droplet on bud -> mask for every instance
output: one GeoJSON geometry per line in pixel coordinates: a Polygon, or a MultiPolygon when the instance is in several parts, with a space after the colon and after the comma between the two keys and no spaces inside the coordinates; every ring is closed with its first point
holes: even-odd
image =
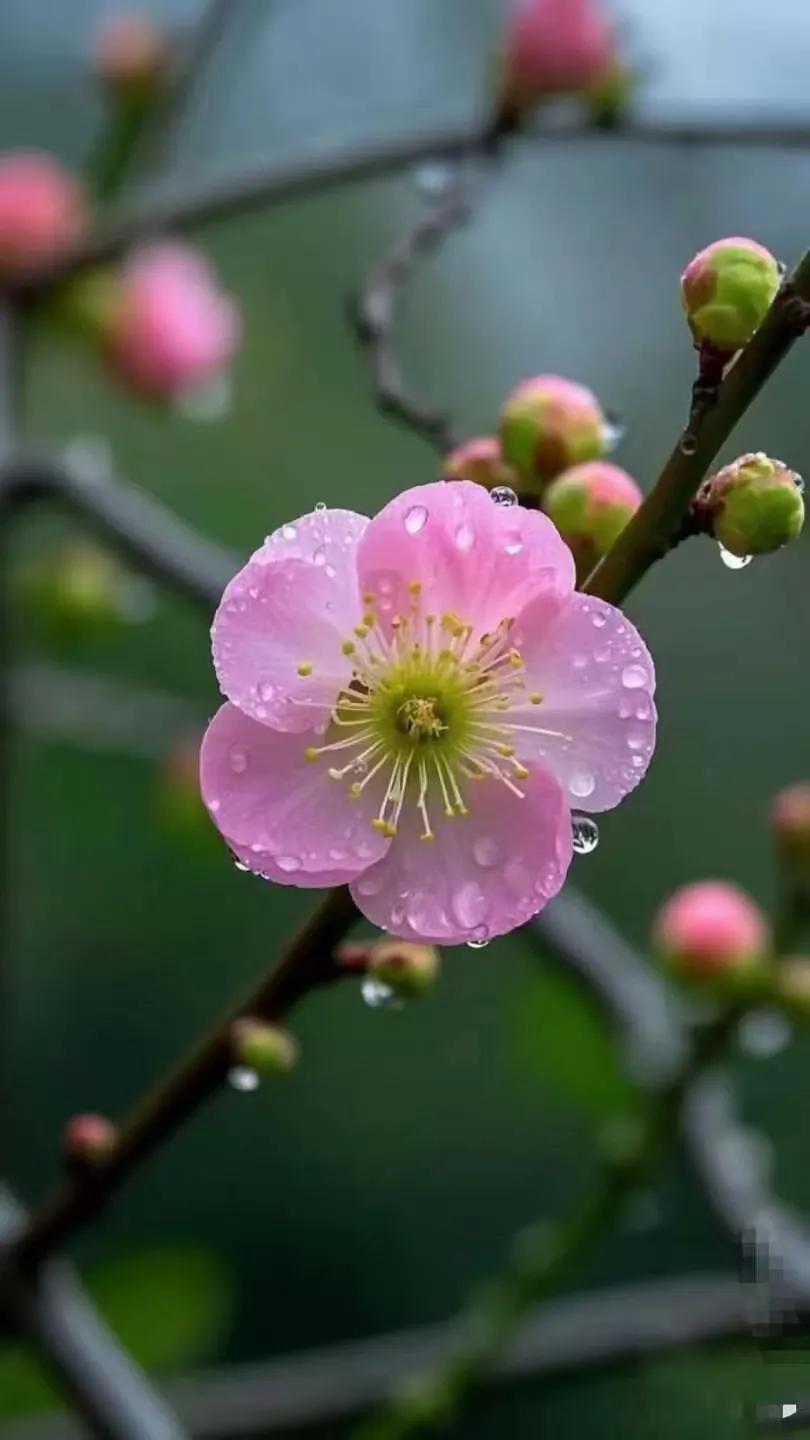
{"type": "Polygon", "coordinates": [[[573,811],[572,816],[572,825],[573,847],[575,853],[581,855],[589,855],[597,848],[599,841],[599,831],[597,823],[591,816],[573,811]]]}
{"type": "Polygon", "coordinates": [[[724,565],[729,569],[735,571],[745,568],[751,563],[753,557],[750,555],[739,556],[726,549],[721,543],[718,547],[721,560],[724,565]]]}
{"type": "Polygon", "coordinates": [[[229,1086],[239,1093],[250,1093],[256,1091],[259,1086],[259,1075],[255,1070],[247,1066],[238,1065],[232,1067],[228,1072],[227,1079],[229,1086]]]}
{"type": "Polygon", "coordinates": [[[363,981],[361,987],[362,998],[366,1005],[372,1008],[402,1009],[402,1001],[391,986],[369,975],[363,981]]]}

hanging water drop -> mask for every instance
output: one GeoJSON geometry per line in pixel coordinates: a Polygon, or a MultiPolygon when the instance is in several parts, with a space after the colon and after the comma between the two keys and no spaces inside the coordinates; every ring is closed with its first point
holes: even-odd
{"type": "Polygon", "coordinates": [[[721,544],[718,545],[719,551],[722,563],[730,570],[735,571],[745,568],[751,563],[753,557],[750,555],[739,556],[729,551],[721,544]]]}
{"type": "Polygon", "coordinates": [[[797,473],[794,472],[794,483],[800,494],[805,494],[805,482],[803,477],[797,473]]]}
{"type": "Polygon", "coordinates": [[[372,1008],[378,1008],[397,1009],[402,1008],[402,1001],[391,986],[372,976],[368,976],[362,981],[361,990],[362,998],[366,1005],[372,1008]]]}
{"type": "Polygon", "coordinates": [[[574,853],[581,855],[589,855],[597,848],[599,841],[599,831],[597,823],[591,816],[577,812],[572,812],[572,839],[574,853]]]}
{"type": "Polygon", "coordinates": [[[620,444],[626,433],[626,426],[619,416],[613,412],[607,412],[603,433],[603,438],[607,452],[613,451],[620,444]]]}
{"type": "Polygon", "coordinates": [[[501,507],[512,507],[518,504],[518,497],[515,491],[509,487],[500,485],[492,488],[490,492],[490,497],[493,503],[501,507]]]}
{"type": "Polygon", "coordinates": [[[466,941],[467,948],[478,949],[484,948],[490,943],[488,937],[481,937],[479,938],[472,938],[466,941]]]}
{"type": "Polygon", "coordinates": [[[412,174],[413,182],[418,192],[426,198],[435,198],[439,196],[447,189],[454,172],[452,166],[446,162],[436,160],[425,162],[414,167],[412,174]]]}
{"type": "Polygon", "coordinates": [[[228,1071],[227,1080],[230,1087],[239,1093],[250,1093],[256,1091],[259,1086],[259,1077],[256,1071],[246,1066],[239,1065],[233,1067],[228,1071]]]}

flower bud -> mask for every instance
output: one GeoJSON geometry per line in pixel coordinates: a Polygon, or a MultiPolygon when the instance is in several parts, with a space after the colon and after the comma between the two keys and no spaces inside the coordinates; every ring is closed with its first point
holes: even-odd
{"type": "Polygon", "coordinates": [[[63,1130],[62,1140],[64,1154],[69,1161],[92,1165],[102,1164],[109,1158],[117,1139],[117,1128],[103,1115],[92,1113],[74,1115],[66,1124],[63,1130]]]}
{"type": "Polygon", "coordinates": [[[653,927],[653,944],[658,953],[678,976],[704,983],[732,979],[754,978],[761,973],[770,948],[770,937],[766,920],[758,906],[741,890],[731,883],[722,881],[704,881],[683,887],[675,892],[659,911],[653,927]]]}
{"type": "Polygon", "coordinates": [[[26,614],[48,642],[68,645],[87,637],[98,639],[115,633],[122,624],[137,623],[149,618],[152,606],[152,590],[149,582],[128,572],[111,553],[87,540],[71,540],[35,553],[21,563],[14,575],[15,594],[26,614]]]}
{"type": "Polygon", "coordinates": [[[802,781],[789,786],[780,791],[774,799],[771,814],[772,830],[778,854],[783,863],[795,871],[806,873],[810,878],[810,781],[802,781]]]}
{"type": "Polygon", "coordinates": [[[761,453],[743,455],[710,478],[701,489],[697,502],[697,511],[705,515],[714,536],[725,549],[734,555],[745,556],[773,552],[801,534],[804,521],[804,503],[800,478],[784,464],[761,453]]]}
{"type": "Polygon", "coordinates": [[[0,278],[6,279],[31,273],[57,260],[75,244],[87,228],[87,216],[82,191],[78,182],[63,170],[57,161],[47,153],[19,151],[0,156],[0,278]]]}
{"type": "Polygon", "coordinates": [[[749,340],[764,318],[781,284],[780,266],[772,254],[753,240],[737,237],[715,241],[698,254],[688,265],[681,278],[682,303],[696,344],[705,343],[732,354],[749,340]]]}
{"type": "Polygon", "coordinates": [[[367,975],[390,988],[398,998],[407,999],[422,995],[434,985],[439,969],[438,952],[431,946],[391,939],[377,942],[369,948],[367,963],[367,975]]]}
{"type": "Polygon", "coordinates": [[[489,490],[500,485],[513,486],[517,480],[515,474],[504,462],[500,439],[488,436],[472,439],[458,446],[446,456],[442,464],[442,477],[446,480],[464,480],[483,485],[489,490]]]}
{"type": "Polygon", "coordinates": [[[797,1019],[810,1020],[810,956],[800,955],[793,955],[780,959],[775,978],[775,992],[777,1000],[797,1019]]]}
{"type": "Polygon", "coordinates": [[[595,396],[584,386],[556,375],[541,375],[520,383],[507,398],[501,414],[500,433],[505,462],[516,470],[522,481],[536,490],[572,465],[604,456],[610,447],[611,427],[595,396]]]}
{"type": "Polygon", "coordinates": [[[284,1029],[253,1018],[242,1018],[234,1023],[231,1033],[232,1054],[235,1061],[260,1075],[281,1075],[289,1073],[296,1066],[299,1056],[299,1046],[294,1037],[284,1029]]]}
{"type": "Polygon", "coordinates": [[[94,61],[98,76],[111,93],[122,99],[147,100],[164,89],[168,80],[172,58],[172,48],[166,32],[147,14],[134,11],[113,15],[100,30],[94,43],[94,61]]]}
{"type": "Polygon", "coordinates": [[[543,495],[543,507],[574,554],[580,573],[586,573],[605,555],[642,502],[643,496],[637,484],[627,472],[607,461],[591,461],[571,468],[553,480],[543,495]]]}
{"type": "Polygon", "coordinates": [[[509,18],[504,50],[500,105],[501,113],[515,123],[540,102],[552,96],[588,91],[607,71],[615,58],[615,37],[607,17],[597,0],[514,0],[509,18]]]}
{"type": "Polygon", "coordinates": [[[236,303],[219,288],[214,273],[200,254],[188,247],[168,242],[146,246],[129,263],[122,278],[118,300],[107,320],[106,342],[111,359],[120,376],[142,394],[155,399],[174,399],[201,388],[219,377],[230,363],[241,337],[241,317],[236,303]]]}

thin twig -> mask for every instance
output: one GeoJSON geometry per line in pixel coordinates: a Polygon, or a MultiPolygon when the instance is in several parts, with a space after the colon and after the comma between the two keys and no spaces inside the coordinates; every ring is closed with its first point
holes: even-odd
{"type": "Polygon", "coordinates": [[[728,370],[709,405],[701,389],[694,395],[690,418],[665,465],[656,484],[606,556],[595,569],[583,588],[586,592],[618,605],[655,562],[662,558],[672,546],[706,472],[730,434],[782,360],[808,326],[807,307],[810,302],[810,250],[779,291],[762,325],[728,370]]]}
{"type": "MultiPolygon", "coordinates": [[[[399,1388],[415,1370],[422,1370],[448,1351],[459,1338],[451,1325],[426,1326],[254,1364],[241,1364],[168,1382],[165,1395],[197,1440],[233,1440],[260,1435],[302,1433],[347,1422],[374,1408],[393,1389],[399,1388]]],[[[617,1286],[548,1303],[529,1318],[486,1383],[492,1384],[558,1376],[640,1360],[704,1343],[751,1337],[751,1313],[748,1289],[730,1274],[700,1274],[617,1286]]],[[[68,1418],[36,1416],[1,1428],[0,1440],[80,1440],[76,1426],[68,1418]]]]}

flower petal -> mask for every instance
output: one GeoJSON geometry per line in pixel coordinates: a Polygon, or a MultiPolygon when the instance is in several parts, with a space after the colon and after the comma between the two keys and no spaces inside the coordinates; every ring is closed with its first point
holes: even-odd
{"type": "Polygon", "coordinates": [[[213,659],[221,689],[236,706],[255,719],[281,730],[325,729],[339,691],[351,678],[352,664],[340,648],[360,619],[359,602],[350,592],[344,575],[339,578],[334,567],[319,566],[299,559],[279,559],[269,563],[252,561],[229,583],[212,625],[213,659]]]}
{"type": "Polygon", "coordinates": [[[411,598],[408,587],[419,581],[422,585],[424,609],[440,614],[450,611],[486,631],[508,616],[514,616],[532,600],[544,598],[551,611],[561,606],[574,588],[574,564],[571,553],[547,517],[517,505],[506,507],[495,504],[483,487],[468,482],[444,481],[404,491],[371,521],[357,549],[361,592],[374,592],[382,620],[407,613],[411,598]]]}
{"type": "Polygon", "coordinates": [[[396,937],[448,944],[487,939],[511,931],[537,913],[562,887],[572,856],[571,814],[559,784],[539,765],[521,785],[523,799],[495,780],[476,781],[468,815],[439,822],[433,844],[419,840],[420,827],[415,810],[406,806],[397,835],[385,857],[352,883],[352,895],[366,918],[396,937]]]}
{"type": "Polygon", "coordinates": [[[228,702],[214,715],[203,740],[200,761],[201,794],[216,826],[243,861],[266,877],[283,884],[305,886],[348,882],[386,853],[390,841],[372,828],[371,823],[379,807],[380,793],[371,785],[354,801],[345,786],[329,778],[325,762],[307,762],[306,747],[313,736],[279,732],[250,718],[228,702]]]}
{"type": "Polygon", "coordinates": [[[249,563],[267,563],[281,558],[306,560],[323,567],[332,566],[336,572],[336,581],[344,579],[352,597],[356,590],[353,559],[358,543],[369,523],[368,517],[349,510],[326,508],[310,512],[293,522],[283,525],[267,537],[264,543],[253,555],[249,563]]]}
{"type": "Polygon", "coordinates": [[[643,779],[655,747],[656,713],[653,701],[655,674],[652,658],[637,631],[617,608],[592,597],[574,594],[561,614],[549,623],[544,606],[532,603],[518,618],[512,635],[525,663],[527,692],[539,691],[543,703],[511,708],[504,721],[532,727],[509,736],[523,760],[542,759],[566,790],[572,804],[593,812],[611,809],[643,779]]]}

